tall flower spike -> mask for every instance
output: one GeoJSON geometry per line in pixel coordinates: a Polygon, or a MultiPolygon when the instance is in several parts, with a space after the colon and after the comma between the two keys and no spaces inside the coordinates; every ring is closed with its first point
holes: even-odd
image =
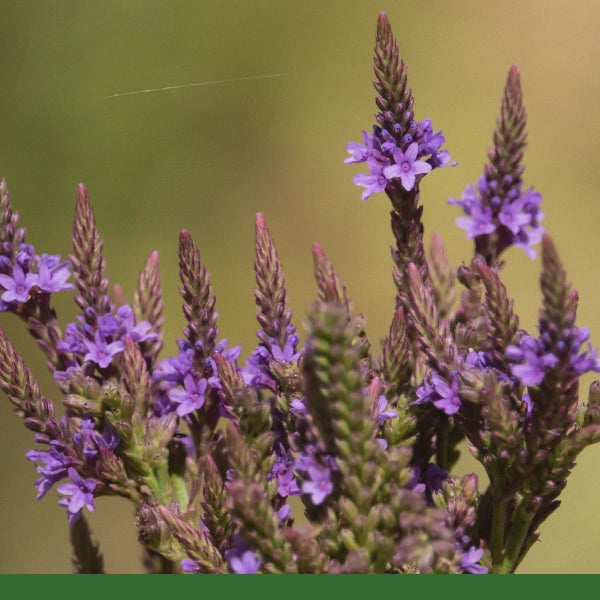
{"type": "Polygon", "coordinates": [[[47,435],[49,439],[55,439],[59,434],[59,428],[54,419],[55,408],[52,402],[44,398],[40,391],[39,384],[33,377],[30,371],[25,365],[22,359],[6,336],[5,332],[0,327],[0,388],[6,394],[13,405],[16,413],[25,420],[26,428],[47,435]]]}
{"type": "Polygon", "coordinates": [[[475,253],[482,255],[489,265],[496,264],[501,253],[511,245],[523,248],[531,259],[537,255],[531,245],[538,243],[544,230],[539,223],[545,217],[540,209],[541,196],[532,189],[522,191],[522,175],[525,168],[522,162],[526,141],[526,114],[522,101],[522,92],[518,67],[514,64],[509,71],[501,106],[501,111],[493,138],[493,147],[488,150],[489,161],[476,187],[468,185],[460,199],[449,199],[449,203],[461,206],[466,216],[457,218],[456,224],[467,231],[467,237],[475,240],[475,253]]]}
{"type": "Polygon", "coordinates": [[[399,54],[397,44],[386,15],[382,11],[378,20],[374,60],[376,103],[380,111],[376,116],[378,125],[374,126],[372,135],[364,131],[363,136],[364,146],[352,142],[346,146],[351,156],[346,163],[367,162],[370,174],[356,174],[354,183],[367,188],[363,194],[363,200],[378,191],[385,191],[392,203],[391,223],[396,245],[392,250],[392,256],[397,268],[395,279],[398,289],[399,306],[406,306],[407,299],[404,290],[405,267],[411,262],[417,266],[424,282],[428,283],[428,271],[423,244],[422,208],[419,204],[419,184],[422,177],[433,169],[451,164],[448,151],[440,149],[445,140],[440,130],[434,132],[430,118],[417,123],[414,118],[412,93],[407,84],[407,69],[399,54]]]}
{"type": "Polygon", "coordinates": [[[218,313],[215,309],[216,298],[212,295],[209,272],[201,262],[199,252],[187,230],[181,230],[179,241],[179,257],[180,277],[182,284],[180,292],[184,301],[183,311],[188,323],[184,330],[184,335],[194,348],[196,357],[202,361],[210,356],[213,352],[218,331],[216,326],[218,313]]]}
{"type": "Polygon", "coordinates": [[[146,415],[148,412],[151,394],[151,380],[147,366],[143,356],[139,348],[130,336],[126,336],[124,344],[123,361],[123,382],[128,392],[135,401],[137,412],[141,415],[146,415]]]}
{"type": "Polygon", "coordinates": [[[315,278],[317,282],[317,286],[318,298],[323,302],[330,304],[338,305],[350,313],[350,302],[347,296],[345,284],[341,280],[335,271],[333,265],[319,244],[315,243],[312,248],[315,278]]]}
{"type": "Polygon", "coordinates": [[[165,318],[163,312],[164,305],[162,297],[162,292],[159,275],[158,253],[154,251],[149,256],[138,278],[137,289],[134,294],[133,309],[138,322],[146,320],[151,326],[150,332],[157,335],[155,340],[142,343],[144,354],[149,361],[149,369],[152,369],[163,346],[163,332],[162,328],[165,318]]]}
{"type": "Polygon", "coordinates": [[[407,325],[403,310],[399,307],[395,312],[390,328],[389,333],[383,344],[381,363],[383,376],[390,390],[393,395],[399,395],[408,390],[410,386],[411,364],[411,356],[407,338],[407,325]]]}
{"type": "Polygon", "coordinates": [[[257,287],[255,289],[255,298],[258,309],[257,319],[263,330],[259,335],[262,341],[270,347],[271,343],[269,340],[275,340],[278,346],[283,349],[285,347],[289,332],[288,327],[291,317],[291,312],[287,305],[287,294],[284,275],[273,240],[270,234],[264,216],[259,212],[256,216],[255,227],[255,259],[254,264],[257,287]]]}
{"type": "Polygon", "coordinates": [[[76,303],[82,311],[85,320],[88,325],[95,327],[97,318],[104,315],[110,311],[110,299],[107,294],[108,286],[108,279],[104,277],[105,261],[102,254],[103,242],[100,237],[86,187],[81,183],[77,190],[77,196],[73,229],[73,253],[70,257],[73,268],[76,285],[79,293],[75,298],[76,303]]]}

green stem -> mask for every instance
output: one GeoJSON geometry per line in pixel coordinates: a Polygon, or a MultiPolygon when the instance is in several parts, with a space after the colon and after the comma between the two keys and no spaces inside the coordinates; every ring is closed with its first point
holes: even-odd
{"type": "Polygon", "coordinates": [[[512,521],[510,530],[511,532],[507,543],[506,550],[500,569],[500,573],[512,573],[519,561],[522,549],[527,537],[533,517],[535,516],[535,512],[528,512],[526,508],[527,499],[522,499],[514,515],[512,521]]]}
{"type": "Polygon", "coordinates": [[[497,572],[501,567],[506,517],[507,500],[502,500],[494,503],[490,546],[492,562],[492,571],[497,572]]]}
{"type": "Polygon", "coordinates": [[[178,474],[174,473],[171,473],[170,478],[174,493],[183,511],[187,510],[189,502],[189,496],[185,482],[184,478],[178,474]]]}

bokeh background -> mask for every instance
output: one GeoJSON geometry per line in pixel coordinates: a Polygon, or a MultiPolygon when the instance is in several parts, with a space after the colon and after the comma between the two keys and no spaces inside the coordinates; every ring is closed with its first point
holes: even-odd
{"type": "MultiPolygon", "coordinates": [[[[378,11],[387,11],[408,69],[418,119],[432,117],[435,128],[442,128],[457,167],[434,172],[422,185],[427,235],[439,232],[455,265],[469,259],[471,245],[453,224],[459,210],[445,203],[481,174],[510,64],[519,64],[529,118],[525,181],[543,194],[546,222],[580,297],[579,325],[589,325],[594,342],[600,345],[598,160],[600,153],[600,3],[592,0],[429,1],[415,0],[247,0],[145,1],[15,0],[0,2],[0,175],[7,178],[12,200],[38,252],[68,254],[76,186],[81,180],[88,186],[105,247],[109,276],[131,295],[142,263],[153,249],[159,251],[167,318],[165,357],[172,353],[183,322],[178,295],[176,240],[181,227],[190,230],[212,275],[222,335],[249,351],[255,346],[252,258],[254,214],[263,211],[278,247],[298,328],[315,293],[310,248],[319,240],[346,282],[356,310],[367,314],[368,333],[374,345],[385,336],[393,305],[388,204],[382,193],[363,204],[351,178],[358,168],[344,165],[345,145],[373,123],[372,52],[378,11]],[[237,81],[116,97],[114,93],[230,79],[237,81]]],[[[53,489],[43,501],[35,501],[35,467],[23,457],[33,439],[2,397],[0,417],[0,572],[70,572],[67,521],[53,489]]],[[[600,484],[600,447],[584,451],[564,493],[562,506],[541,529],[541,540],[532,548],[519,571],[543,573],[600,572],[600,519],[596,518],[600,484]]],[[[100,499],[90,520],[100,540],[109,573],[142,572],[130,504],[116,499],[100,499]]],[[[521,250],[510,250],[503,276],[526,329],[534,329],[539,301],[539,261],[529,261],[521,250]]],[[[45,394],[59,403],[60,397],[38,349],[12,315],[1,314],[0,321],[41,382],[45,394]]],[[[55,297],[64,324],[76,315],[70,292],[55,297]]],[[[459,465],[461,473],[474,469],[468,456],[459,465]]]]}

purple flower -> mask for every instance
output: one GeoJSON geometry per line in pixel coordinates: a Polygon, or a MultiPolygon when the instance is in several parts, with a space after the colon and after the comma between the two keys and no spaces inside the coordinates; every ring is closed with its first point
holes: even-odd
{"type": "Polygon", "coordinates": [[[38,280],[37,285],[42,290],[50,293],[65,290],[69,290],[74,288],[74,284],[66,282],[71,275],[71,265],[69,261],[59,263],[60,257],[44,254],[39,258],[38,265],[38,280]]]}
{"type": "Polygon", "coordinates": [[[417,160],[417,154],[420,146],[414,141],[408,147],[405,153],[399,148],[395,149],[393,155],[395,164],[387,166],[383,170],[384,175],[387,179],[400,178],[402,185],[408,192],[414,188],[416,180],[416,175],[427,173],[433,169],[431,165],[424,161],[417,160]]]}
{"type": "Polygon", "coordinates": [[[514,376],[520,381],[522,385],[539,385],[543,380],[547,369],[554,367],[558,364],[558,358],[551,353],[546,353],[539,341],[525,334],[520,341],[519,346],[511,345],[506,348],[506,355],[509,360],[514,361],[525,361],[524,363],[512,365],[511,370],[514,376]]]}
{"type": "Polygon", "coordinates": [[[36,480],[34,484],[38,491],[37,496],[38,500],[42,498],[51,488],[55,483],[67,476],[68,467],[73,463],[71,459],[58,450],[55,446],[51,446],[48,451],[29,450],[26,454],[26,458],[33,462],[43,462],[46,466],[36,466],[37,470],[41,477],[36,480]]]}
{"type": "Polygon", "coordinates": [[[536,252],[531,246],[540,242],[545,229],[538,224],[545,217],[540,208],[541,196],[532,188],[522,195],[520,183],[513,183],[509,190],[502,193],[496,180],[488,181],[485,175],[481,175],[476,189],[470,183],[464,190],[461,199],[449,198],[448,204],[459,205],[467,216],[456,218],[456,224],[466,231],[469,239],[490,234],[498,230],[499,234],[494,243],[497,255],[511,245],[522,248],[530,258],[535,258],[536,252]]]}
{"type": "Polygon", "coordinates": [[[518,234],[521,229],[529,225],[531,221],[531,214],[523,212],[525,197],[522,197],[513,202],[504,202],[501,210],[498,215],[499,222],[510,230],[514,235],[518,234]]]}
{"type": "Polygon", "coordinates": [[[81,447],[83,453],[89,462],[93,463],[98,455],[98,449],[101,447],[112,451],[117,447],[120,441],[119,437],[110,426],[105,425],[101,435],[95,428],[94,420],[90,417],[84,417],[81,421],[81,430],[73,435],[73,439],[76,444],[81,447]]]}
{"type": "Polygon", "coordinates": [[[207,380],[203,378],[196,382],[193,376],[190,374],[184,378],[184,389],[174,389],[170,390],[168,395],[170,400],[178,404],[176,411],[179,416],[184,416],[202,407],[205,401],[204,395],[208,384],[207,380]]]}
{"type": "Polygon", "coordinates": [[[276,453],[276,459],[270,473],[270,477],[276,477],[278,484],[277,493],[284,498],[290,496],[300,495],[301,491],[297,484],[293,470],[294,464],[282,447],[276,453]]]}
{"type": "Polygon", "coordinates": [[[277,511],[277,515],[280,523],[282,523],[287,520],[291,517],[291,507],[290,505],[286,503],[281,506],[281,508],[277,511]]]}
{"type": "Polygon", "coordinates": [[[197,573],[201,570],[200,569],[196,562],[193,561],[189,559],[185,559],[181,560],[180,565],[183,571],[189,573],[197,573]]]}
{"type": "Polygon", "coordinates": [[[290,403],[290,412],[297,414],[307,414],[307,409],[305,403],[305,398],[293,398],[290,403]]]}
{"type": "Polygon", "coordinates": [[[271,352],[264,345],[260,344],[249,357],[246,358],[246,366],[241,368],[240,371],[245,383],[259,389],[267,388],[274,392],[277,392],[277,383],[273,377],[269,369],[269,363],[272,358],[271,352]]]}
{"type": "Polygon", "coordinates": [[[445,381],[435,372],[433,372],[428,382],[426,379],[416,392],[418,398],[412,404],[419,404],[427,402],[432,402],[438,409],[442,410],[448,415],[455,414],[460,409],[461,403],[458,393],[458,381],[453,371],[452,380],[450,385],[445,381]]]}
{"type": "Polygon", "coordinates": [[[167,382],[169,388],[179,383],[182,383],[186,375],[191,372],[194,355],[194,351],[190,344],[184,340],[179,340],[179,351],[177,357],[172,357],[159,361],[152,375],[152,379],[155,381],[167,382]]]}
{"type": "Polygon", "coordinates": [[[387,420],[397,418],[397,413],[395,410],[387,408],[388,402],[384,395],[379,395],[377,402],[377,418],[379,425],[383,424],[387,420]]]}
{"type": "Polygon", "coordinates": [[[30,273],[25,274],[22,267],[16,263],[13,268],[13,277],[4,274],[0,274],[0,284],[5,290],[0,297],[5,302],[16,302],[23,303],[27,301],[30,289],[38,283],[38,274],[30,273]]]}
{"type": "Polygon", "coordinates": [[[346,147],[347,152],[352,155],[344,160],[344,164],[358,163],[366,161],[369,157],[373,156],[377,157],[380,156],[378,140],[372,135],[365,130],[363,130],[362,134],[364,145],[356,142],[349,142],[346,147]]]}
{"type": "Polygon", "coordinates": [[[383,167],[377,159],[371,156],[367,158],[367,164],[371,173],[359,173],[354,176],[353,181],[355,185],[367,188],[362,194],[362,200],[366,200],[372,195],[380,191],[384,191],[387,184],[388,179],[384,173],[383,167]]]}
{"type": "Polygon", "coordinates": [[[484,553],[483,549],[477,549],[473,546],[465,553],[463,553],[461,561],[461,567],[467,572],[473,574],[488,574],[488,568],[482,565],[478,564],[484,553]]]}
{"type": "Polygon", "coordinates": [[[92,361],[99,365],[102,368],[106,368],[111,364],[113,356],[123,351],[125,347],[121,341],[112,342],[107,344],[99,330],[95,334],[95,338],[94,342],[84,339],[83,342],[87,348],[88,352],[84,357],[84,361],[92,361]]]}
{"type": "Polygon", "coordinates": [[[109,313],[105,315],[99,316],[97,320],[98,328],[101,334],[106,338],[114,336],[119,328],[120,324],[113,314],[109,313]]]}
{"type": "Polygon", "coordinates": [[[307,467],[307,472],[309,478],[302,483],[302,493],[310,495],[312,503],[316,506],[320,505],[333,490],[333,484],[331,480],[331,472],[329,468],[320,466],[315,463],[307,467]]]}
{"type": "Polygon", "coordinates": [[[93,493],[97,485],[97,481],[90,478],[84,480],[73,467],[68,468],[68,475],[71,479],[72,483],[68,483],[62,484],[57,487],[57,491],[65,496],[59,501],[59,505],[67,507],[68,515],[68,521],[71,526],[80,518],[83,507],[86,506],[90,512],[95,510],[94,498],[93,493]]]}
{"type": "Polygon", "coordinates": [[[455,221],[457,226],[465,230],[468,239],[483,235],[487,235],[495,231],[496,226],[492,221],[492,210],[488,207],[482,207],[477,204],[473,204],[470,209],[467,217],[457,217],[455,221]]]}
{"type": "Polygon", "coordinates": [[[225,338],[218,342],[215,346],[215,351],[222,355],[226,360],[233,363],[239,358],[242,349],[241,345],[237,345],[232,347],[233,348],[228,348],[228,340],[225,338]]]}
{"type": "Polygon", "coordinates": [[[24,243],[20,243],[18,251],[15,258],[17,264],[21,266],[24,269],[29,269],[29,267],[31,260],[35,255],[35,249],[32,245],[24,243]]]}
{"type": "Polygon", "coordinates": [[[296,352],[296,348],[299,341],[298,337],[294,332],[287,337],[283,351],[279,346],[274,339],[269,340],[271,343],[270,351],[274,359],[286,362],[297,361],[302,354],[302,350],[296,352]]]}
{"type": "Polygon", "coordinates": [[[150,332],[152,326],[148,321],[144,320],[136,324],[135,323],[135,316],[133,311],[129,305],[122,305],[117,311],[117,316],[121,323],[121,324],[125,331],[120,335],[122,336],[129,335],[134,342],[151,341],[157,339],[157,334],[154,332],[150,332]]]}
{"type": "Polygon", "coordinates": [[[233,547],[225,552],[225,558],[229,563],[232,570],[235,574],[256,574],[262,562],[261,558],[257,556],[250,546],[242,540],[239,536],[235,535],[233,539],[233,547]]]}

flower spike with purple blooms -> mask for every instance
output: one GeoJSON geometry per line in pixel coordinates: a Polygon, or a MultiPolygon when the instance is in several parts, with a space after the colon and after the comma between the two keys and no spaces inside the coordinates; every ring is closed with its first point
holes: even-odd
{"type": "Polygon", "coordinates": [[[393,308],[382,350],[367,337],[364,315],[356,314],[342,278],[318,243],[312,247],[316,297],[300,330],[293,321],[282,263],[263,214],[255,215],[254,261],[257,344],[247,352],[219,337],[218,310],[208,271],[188,230],[180,231],[177,253],[184,325],[172,356],[162,355],[164,310],[156,251],[151,253],[140,271],[131,304],[118,284],[110,287],[100,234],[86,187],[77,186],[72,253],[65,262],[56,254],[37,254],[12,207],[5,179],[0,181],[0,311],[21,318],[37,342],[63,395],[64,413],[61,417],[0,327],[0,387],[39,446],[25,454],[39,473],[33,484],[40,500],[55,486],[68,517],[75,573],[104,573],[102,557],[83,510],[95,511],[97,497],[118,496],[132,502],[146,572],[202,574],[407,573],[485,574],[514,572],[540,535],[540,527],[554,511],[581,450],[600,441],[600,381],[592,383],[586,402],[579,399],[581,375],[600,371],[600,360],[587,328],[576,324],[578,296],[569,283],[555,245],[541,226],[540,194],[522,185],[525,120],[518,68],[511,67],[488,163],[477,185],[467,185],[461,199],[449,200],[464,211],[455,221],[474,242],[473,254],[457,269],[451,264],[440,237],[434,234],[429,252],[425,250],[421,180],[434,169],[454,164],[430,118],[417,121],[407,73],[386,15],[379,14],[375,46],[376,125],[362,133],[363,144],[348,142],[346,164],[365,163],[369,172],[353,176],[364,198],[384,191],[391,203],[393,308]],[[524,331],[502,276],[504,250],[515,245],[532,257],[541,242],[541,305],[536,333],[524,331]],[[53,305],[54,294],[75,288],[76,318],[62,328],[53,305]],[[465,443],[487,476],[457,474],[457,462],[465,443]]]}
{"type": "Polygon", "coordinates": [[[469,184],[460,199],[450,199],[448,203],[460,206],[467,216],[457,218],[456,224],[467,231],[467,237],[475,239],[475,252],[482,255],[489,264],[497,264],[499,255],[511,245],[523,248],[530,258],[535,258],[536,252],[532,246],[540,242],[544,228],[539,224],[545,216],[540,208],[541,196],[531,188],[524,192],[522,188],[522,176],[525,166],[521,163],[526,143],[526,113],[523,105],[519,70],[514,64],[510,69],[502,101],[501,112],[493,138],[494,146],[488,151],[490,161],[485,167],[476,189],[469,184]]]}

